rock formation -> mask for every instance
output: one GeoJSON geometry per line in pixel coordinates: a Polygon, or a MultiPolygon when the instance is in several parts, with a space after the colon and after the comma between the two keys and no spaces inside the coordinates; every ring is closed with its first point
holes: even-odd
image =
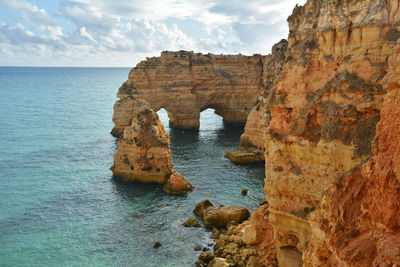
{"type": "MultiPolygon", "coordinates": [[[[383,100],[388,89],[397,86],[395,81],[388,87],[388,59],[400,34],[399,1],[325,1],[309,0],[304,6],[296,7],[288,20],[290,32],[282,66],[272,75],[270,80],[264,79],[265,88],[262,99],[258,104],[259,116],[265,116],[261,125],[264,133],[266,170],[265,191],[269,205],[268,220],[274,227],[274,243],[279,266],[294,266],[303,264],[313,266],[363,266],[374,263],[379,265],[398,263],[399,225],[393,214],[399,211],[398,200],[398,181],[395,172],[395,161],[396,143],[390,145],[387,136],[390,127],[397,128],[388,122],[395,117],[388,115],[386,128],[376,138],[376,126],[384,112],[388,97],[394,106],[396,98],[387,96],[383,106],[383,100]],[[380,166],[375,156],[367,163],[367,167],[357,167],[371,157],[374,145],[385,152],[380,166]],[[347,172],[352,172],[347,178],[343,178],[347,172]]],[[[252,123],[251,116],[257,117],[254,108],[247,122],[244,138],[256,140],[253,128],[259,127],[252,123]]],[[[392,70],[391,78],[396,77],[398,70],[392,70]]]]}
{"type": "MultiPolygon", "coordinates": [[[[132,108],[128,102],[131,96],[146,102],[153,109],[165,108],[169,114],[171,124],[182,128],[197,129],[200,111],[212,106],[227,122],[240,123],[247,121],[239,149],[226,154],[233,162],[244,163],[265,160],[266,177],[264,189],[268,203],[254,213],[250,220],[236,228],[244,244],[251,247],[259,262],[284,266],[392,266],[400,264],[400,164],[399,160],[400,104],[400,44],[396,45],[400,35],[400,0],[352,0],[332,1],[308,0],[304,6],[297,6],[289,18],[289,41],[284,40],[274,46],[271,55],[249,57],[204,55],[187,52],[164,52],[160,58],[152,58],[141,63],[131,71],[128,81],[120,88],[119,95],[121,99],[115,106],[113,134],[125,140],[131,140],[132,108]],[[185,103],[178,107],[177,103],[185,103]]],[[[123,154],[119,153],[118,161],[124,161],[123,154]]],[[[167,169],[168,161],[161,160],[163,166],[167,169]]],[[[220,250],[218,257],[228,257],[220,250]]]]}
{"type": "MultiPolygon", "coordinates": [[[[139,100],[144,100],[148,102],[150,108],[156,111],[163,108],[167,111],[172,127],[195,130],[199,128],[199,122],[200,112],[208,108],[215,108],[215,113],[223,117],[225,123],[244,125],[248,115],[259,94],[261,77],[263,71],[262,56],[222,55],[204,54],[183,51],[175,52],[165,52],[161,52],[161,57],[153,57],[141,62],[131,70],[128,80],[119,89],[118,96],[121,100],[130,96],[134,96],[139,100]]],[[[116,136],[120,136],[129,123],[125,118],[124,114],[132,108],[128,105],[124,106],[122,102],[115,110],[113,120],[115,124],[112,134],[116,136]]]]}
{"type": "Polygon", "coordinates": [[[123,112],[114,112],[118,114],[120,121],[124,121],[128,126],[124,128],[123,132],[118,141],[118,149],[114,155],[114,164],[111,168],[113,172],[114,176],[129,180],[135,180],[143,182],[150,182],[165,183],[173,172],[173,165],[171,159],[171,153],[169,145],[169,138],[165,130],[156,113],[150,109],[145,101],[138,100],[132,97],[127,97],[117,102],[114,108],[116,111],[120,110],[120,106],[130,107],[130,110],[122,109],[123,112]]]}
{"type": "Polygon", "coordinates": [[[204,224],[206,228],[221,228],[225,227],[230,223],[239,223],[247,219],[250,215],[249,211],[245,207],[239,206],[228,206],[220,207],[216,206],[212,206],[207,208],[204,212],[203,217],[204,224]]]}
{"type": "MultiPolygon", "coordinates": [[[[285,61],[285,53],[288,44],[287,40],[282,40],[273,46],[271,54],[264,57],[263,60],[263,72],[261,78],[261,85],[262,89],[255,104],[250,113],[247,119],[244,132],[240,139],[240,147],[236,150],[226,152],[225,157],[236,163],[245,164],[264,161],[264,155],[265,147],[264,136],[270,121],[270,114],[267,110],[268,104],[271,102],[270,97],[274,81],[279,77],[282,72],[282,68],[285,61]]],[[[277,101],[284,101],[284,97],[280,97],[277,101]]]]}
{"type": "Polygon", "coordinates": [[[171,160],[170,140],[157,114],[151,109],[146,101],[129,96],[117,102],[114,107],[116,118],[127,125],[123,130],[118,141],[118,148],[114,155],[114,164],[111,168],[114,176],[123,179],[144,182],[152,182],[164,184],[163,190],[169,194],[182,195],[192,190],[192,185],[180,174],[173,169],[173,164],[171,160]]]}
{"type": "Polygon", "coordinates": [[[377,134],[374,144],[373,157],[364,164],[356,167],[347,174],[340,177],[323,198],[320,205],[310,216],[312,233],[309,246],[304,257],[304,262],[312,266],[393,266],[400,264],[400,148],[399,144],[400,138],[400,43],[393,50],[388,62],[389,67],[388,72],[383,81],[383,87],[387,91],[381,112],[381,118],[377,128],[377,134]]]}

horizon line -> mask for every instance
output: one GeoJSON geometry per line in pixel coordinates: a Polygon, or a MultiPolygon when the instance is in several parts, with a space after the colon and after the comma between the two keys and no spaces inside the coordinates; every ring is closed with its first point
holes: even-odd
{"type": "Polygon", "coordinates": [[[38,68],[133,68],[133,66],[22,66],[24,65],[19,66],[9,65],[11,66],[4,65],[0,65],[0,68],[38,68]]]}

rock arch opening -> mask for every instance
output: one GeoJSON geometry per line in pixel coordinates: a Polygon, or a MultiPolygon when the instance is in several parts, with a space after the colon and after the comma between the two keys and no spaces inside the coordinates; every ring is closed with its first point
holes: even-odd
{"type": "Polygon", "coordinates": [[[112,169],[115,176],[132,180],[148,181],[165,183],[173,172],[171,158],[170,139],[163,124],[155,113],[163,108],[163,118],[166,110],[168,115],[168,125],[172,128],[188,130],[200,130],[200,113],[209,109],[214,109],[216,114],[222,117],[224,123],[244,126],[248,116],[260,92],[261,79],[263,71],[263,56],[221,55],[204,54],[182,51],[177,52],[162,52],[161,57],[153,57],[141,62],[131,70],[127,81],[121,86],[117,95],[121,99],[115,103],[113,119],[115,126],[111,133],[119,138],[117,151],[112,169]],[[133,160],[138,165],[152,165],[152,169],[144,166],[139,174],[136,167],[130,169],[133,160]],[[148,124],[137,119],[144,108],[147,113],[148,124]],[[157,179],[150,178],[154,169],[162,175],[157,179]],[[161,161],[156,158],[160,157],[161,161]]]}

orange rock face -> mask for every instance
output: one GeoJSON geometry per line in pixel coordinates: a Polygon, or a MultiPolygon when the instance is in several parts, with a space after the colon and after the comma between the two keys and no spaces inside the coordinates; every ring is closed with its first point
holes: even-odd
{"type": "Polygon", "coordinates": [[[272,50],[272,54],[263,58],[263,71],[261,79],[262,89],[256,103],[252,109],[247,119],[244,132],[240,139],[240,146],[237,150],[227,151],[225,157],[236,163],[246,164],[264,161],[264,151],[265,145],[264,136],[270,122],[270,113],[267,111],[271,101],[269,97],[273,88],[274,81],[278,79],[282,73],[282,68],[285,61],[285,53],[288,43],[286,40],[282,40],[273,46],[272,50]]]}
{"type": "MultiPolygon", "coordinates": [[[[266,168],[265,191],[269,206],[268,221],[273,225],[278,262],[279,266],[295,266],[304,263],[313,266],[328,264],[335,266],[360,266],[387,258],[392,262],[399,250],[388,248],[391,241],[398,243],[397,233],[378,237],[371,229],[396,225],[393,213],[397,210],[398,189],[394,186],[398,181],[387,173],[377,175],[377,169],[366,177],[364,166],[361,177],[354,174],[339,187],[337,195],[326,197],[325,193],[334,187],[338,179],[372,156],[374,137],[381,147],[380,138],[387,140],[388,130],[381,136],[376,131],[376,125],[385,111],[383,101],[387,103],[390,93],[387,76],[398,77],[395,70],[388,71],[388,59],[400,35],[399,1],[323,1],[309,0],[304,6],[296,8],[288,20],[290,32],[282,66],[278,68],[265,87],[262,100],[258,107],[260,115],[250,114],[248,122],[248,133],[255,132],[257,118],[263,115],[264,142],[266,168]],[[350,220],[353,214],[357,217],[357,208],[378,220],[375,226],[360,225],[358,219],[350,220]],[[363,206],[356,204],[358,198],[365,198],[361,195],[351,194],[358,186],[362,189],[371,185],[371,193],[363,206]],[[361,244],[370,240],[381,240],[379,244],[361,244]],[[362,233],[373,235],[372,239],[365,239],[362,233]],[[326,221],[335,226],[325,230],[326,221]],[[347,218],[348,224],[343,225],[343,216],[347,218]],[[368,177],[369,182],[359,181],[368,177]],[[346,227],[355,231],[345,231],[346,227]],[[367,257],[362,254],[372,252],[367,257]],[[384,196],[387,191],[390,196],[384,196]],[[345,245],[347,239],[349,246],[345,245]]],[[[397,165],[386,162],[395,156],[394,149],[386,154],[385,164],[397,165]]],[[[390,170],[389,165],[380,165],[385,170],[390,170]]],[[[389,137],[397,139],[397,132],[389,137]]],[[[388,123],[388,127],[395,127],[388,123]]]]}
{"type": "MultiPolygon", "coordinates": [[[[224,122],[234,124],[245,124],[248,115],[259,94],[261,77],[263,69],[262,56],[258,55],[251,56],[233,55],[217,55],[209,54],[205,55],[191,52],[181,51],[177,52],[162,52],[161,57],[153,57],[141,62],[131,70],[128,80],[119,88],[118,97],[122,99],[128,96],[134,96],[138,99],[147,101],[154,112],[162,108],[167,110],[171,125],[178,128],[187,129],[199,129],[200,112],[208,108],[213,108],[217,114],[223,117],[224,122]]],[[[113,120],[116,125],[112,132],[116,137],[121,133],[124,126],[122,121],[124,109],[115,109],[113,120]]]]}
{"type": "Polygon", "coordinates": [[[388,72],[383,81],[384,87],[388,92],[385,98],[381,112],[381,119],[378,125],[373,157],[364,164],[357,167],[348,174],[340,178],[335,185],[331,187],[316,210],[311,214],[310,218],[313,231],[310,240],[310,245],[305,254],[305,261],[312,266],[393,266],[400,264],[400,144],[400,45],[396,45],[389,59],[389,67],[388,72]]]}
{"type": "Polygon", "coordinates": [[[135,108],[129,102],[132,96],[154,110],[164,108],[168,111],[171,125],[193,130],[199,127],[199,114],[204,109],[213,108],[229,123],[244,123],[248,117],[240,148],[226,154],[231,160],[244,163],[263,159],[256,154],[264,151],[266,175],[264,189],[269,206],[258,209],[251,220],[238,228],[243,230],[243,241],[255,250],[263,263],[285,266],[400,266],[400,44],[396,45],[400,35],[400,4],[399,0],[331,1],[309,0],[304,6],[297,6],[289,18],[289,36],[287,42],[283,41],[274,46],[272,54],[266,57],[222,56],[196,54],[189,52],[163,52],[161,57],[145,60],[130,72],[128,81],[121,86],[118,96],[122,99],[115,104],[113,135],[121,136],[116,158],[120,170],[128,170],[134,161],[143,170],[142,162],[151,162],[151,166],[160,166],[160,182],[172,173],[169,147],[161,145],[165,139],[160,127],[155,131],[148,130],[149,116],[134,122],[135,108]],[[141,143],[147,148],[138,147],[135,140],[138,131],[146,132],[141,143]],[[157,152],[149,154],[149,147],[155,147],[157,152]]]}
{"type": "Polygon", "coordinates": [[[178,172],[174,172],[169,178],[164,185],[163,190],[166,192],[170,194],[179,195],[183,195],[187,193],[193,189],[192,185],[179,173],[178,172]]]}

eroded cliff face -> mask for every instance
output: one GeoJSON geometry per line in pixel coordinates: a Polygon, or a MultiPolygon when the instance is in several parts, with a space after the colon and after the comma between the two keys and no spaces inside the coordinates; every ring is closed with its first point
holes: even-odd
{"type": "Polygon", "coordinates": [[[387,91],[381,112],[381,119],[377,127],[377,134],[374,144],[373,157],[364,164],[355,168],[348,174],[342,176],[337,181],[328,191],[315,211],[310,216],[312,231],[309,247],[306,251],[304,261],[313,266],[393,266],[400,264],[400,144],[400,44],[393,49],[393,53],[389,59],[389,70],[383,81],[383,87],[387,91]]]}
{"type": "MultiPolygon", "coordinates": [[[[153,57],[141,62],[131,70],[128,80],[119,89],[118,96],[121,100],[129,96],[134,96],[138,99],[147,101],[150,108],[156,111],[162,108],[167,110],[171,125],[177,128],[198,130],[200,112],[208,108],[213,108],[217,114],[223,117],[224,122],[232,124],[245,124],[247,117],[257,98],[260,88],[261,75],[263,71],[262,56],[222,55],[204,54],[182,51],[178,52],[162,52],[160,57],[153,57]]],[[[113,119],[115,126],[112,132],[114,136],[120,136],[127,123],[123,118],[123,113],[131,108],[127,107],[115,110],[113,119]]]]}
{"type": "Polygon", "coordinates": [[[245,164],[264,161],[265,142],[264,139],[265,134],[270,122],[270,114],[266,112],[269,101],[268,95],[270,95],[275,81],[279,78],[282,73],[282,68],[285,61],[285,54],[288,44],[287,40],[282,40],[273,46],[271,54],[264,57],[263,60],[263,71],[260,82],[261,86],[260,93],[256,102],[248,116],[244,131],[240,139],[240,147],[236,150],[227,152],[225,156],[234,162],[245,164]]]}
{"type": "MultiPolygon", "coordinates": [[[[265,91],[260,110],[264,117],[264,132],[266,171],[265,191],[269,206],[269,220],[274,227],[274,238],[279,266],[291,266],[302,263],[305,251],[308,256],[304,263],[308,263],[324,265],[322,255],[320,264],[307,258],[320,256],[321,251],[308,252],[310,237],[315,235],[316,228],[309,220],[320,208],[320,204],[326,191],[336,183],[337,179],[372,156],[372,142],[376,135],[376,125],[380,119],[383,102],[388,87],[381,84],[388,71],[388,58],[400,34],[399,1],[325,1],[309,0],[304,6],[295,8],[288,20],[290,32],[282,70],[276,73],[269,88],[265,91]]],[[[383,204],[386,209],[393,211],[397,208],[388,201],[383,204]]],[[[343,212],[345,203],[336,203],[336,207],[343,212]]],[[[329,232],[332,236],[344,229],[337,228],[329,232]]],[[[383,190],[385,185],[381,184],[375,191],[383,190]]],[[[342,264],[352,265],[356,262],[351,260],[342,264]]],[[[329,207],[327,213],[334,212],[329,207]]],[[[335,237],[338,243],[342,239],[335,237]]]]}
{"type": "Polygon", "coordinates": [[[157,115],[148,105],[145,101],[136,99],[132,97],[127,97],[115,103],[114,110],[120,120],[129,125],[124,128],[118,142],[118,148],[114,155],[114,164],[111,168],[113,172],[114,176],[128,180],[134,180],[144,182],[150,182],[165,183],[174,171],[171,159],[170,142],[169,137],[157,115]],[[124,108],[129,106],[129,109],[124,108]]]}

